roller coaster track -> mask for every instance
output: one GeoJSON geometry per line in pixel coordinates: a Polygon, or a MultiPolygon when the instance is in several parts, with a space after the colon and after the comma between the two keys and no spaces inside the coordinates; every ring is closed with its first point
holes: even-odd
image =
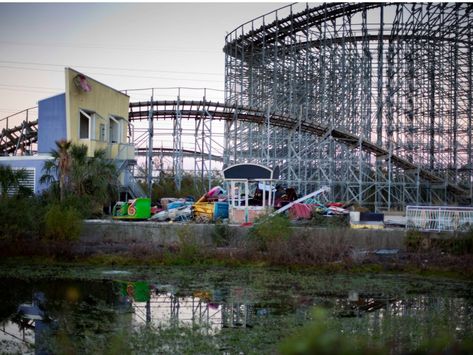
{"type": "MultiPolygon", "coordinates": [[[[256,108],[239,106],[229,106],[222,103],[195,101],[153,101],[153,118],[160,119],[175,119],[179,114],[182,119],[193,119],[197,118],[223,120],[232,120],[236,119],[252,123],[261,124],[265,124],[267,117],[267,113],[256,108]]],[[[390,158],[394,165],[405,170],[418,171],[419,177],[433,184],[443,184],[444,180],[435,174],[425,169],[420,168],[415,164],[395,155],[390,155],[388,150],[373,143],[341,130],[328,127],[311,122],[301,122],[301,132],[310,133],[320,137],[325,136],[330,136],[335,140],[341,143],[355,148],[359,147],[379,158],[383,157],[390,158]]],[[[151,104],[149,101],[130,103],[130,109],[129,116],[130,120],[144,120],[148,119],[149,111],[151,104]]],[[[298,125],[298,120],[282,114],[272,113],[269,117],[270,124],[274,126],[292,129],[298,125]]],[[[466,196],[467,192],[462,188],[455,184],[447,183],[447,188],[451,193],[462,196],[466,196]]]]}
{"type": "MultiPolygon", "coordinates": [[[[249,31],[249,32],[240,36],[235,40],[228,43],[224,48],[225,53],[229,54],[233,51],[241,50],[238,46],[242,44],[249,46],[257,47],[263,44],[267,45],[284,39],[289,33],[308,28],[336,18],[345,15],[356,13],[363,9],[369,9],[379,7],[381,3],[333,3],[331,4],[326,4],[313,8],[309,8],[285,18],[276,20],[269,24],[264,25],[257,29],[249,31]]],[[[227,35],[227,38],[231,37],[240,32],[245,25],[245,23],[227,35]]]]}
{"type": "MultiPolygon", "coordinates": [[[[252,107],[236,106],[229,106],[219,102],[187,101],[164,101],[152,101],[153,113],[153,118],[158,120],[175,119],[179,116],[183,119],[193,120],[198,119],[207,119],[231,121],[236,120],[257,124],[264,124],[268,118],[268,113],[252,107]]],[[[444,180],[435,174],[412,163],[407,160],[395,155],[391,155],[387,149],[373,143],[341,130],[310,122],[301,121],[301,132],[309,133],[321,137],[332,137],[335,141],[356,148],[361,147],[364,151],[368,152],[378,158],[390,159],[394,165],[407,171],[418,171],[419,177],[433,184],[445,184],[444,180]]],[[[0,135],[0,151],[3,156],[13,152],[22,142],[30,144],[37,141],[37,121],[24,122],[20,125],[8,130],[4,129],[0,135]]],[[[129,121],[140,121],[148,119],[151,105],[150,101],[129,103],[129,121]]],[[[269,113],[269,121],[273,126],[291,129],[299,125],[298,119],[277,113],[269,113]]],[[[466,196],[467,192],[457,185],[447,182],[447,190],[455,195],[466,196]]]]}
{"type": "MultiPolygon", "coordinates": [[[[159,148],[153,147],[153,155],[156,156],[162,155],[163,156],[174,156],[175,150],[171,148],[159,148]]],[[[183,157],[189,157],[191,158],[197,156],[201,157],[202,156],[208,157],[209,155],[203,152],[186,149],[182,149],[183,157]]],[[[144,147],[140,147],[135,149],[135,154],[138,156],[146,156],[149,148],[144,147]]],[[[218,155],[210,154],[210,160],[222,162],[224,161],[223,157],[218,155]]]]}
{"type": "Polygon", "coordinates": [[[0,133],[0,156],[3,155],[16,154],[16,153],[20,147],[31,146],[32,144],[37,142],[37,120],[33,121],[24,121],[19,125],[8,129],[4,128],[0,133]]]}

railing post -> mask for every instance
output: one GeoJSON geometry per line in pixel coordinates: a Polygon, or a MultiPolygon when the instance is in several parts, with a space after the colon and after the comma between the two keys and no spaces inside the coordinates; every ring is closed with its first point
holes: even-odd
{"type": "Polygon", "coordinates": [[[154,93],[154,89],[152,89],[152,92],[149,112],[148,119],[148,140],[147,169],[147,175],[148,195],[150,199],[152,196],[152,169],[153,147],[153,138],[154,134],[153,119],[154,93]]]}

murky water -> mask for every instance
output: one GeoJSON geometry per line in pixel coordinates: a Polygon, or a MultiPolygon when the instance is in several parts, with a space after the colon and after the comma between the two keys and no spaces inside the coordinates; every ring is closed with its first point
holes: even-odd
{"type": "MultiPolygon", "coordinates": [[[[428,338],[447,331],[459,340],[473,333],[473,295],[470,285],[456,281],[424,281],[420,279],[398,278],[392,275],[369,278],[365,275],[340,277],[329,275],[316,275],[317,281],[310,285],[311,275],[297,276],[287,272],[272,271],[270,275],[235,278],[236,272],[228,273],[224,270],[213,270],[211,280],[180,270],[174,282],[169,282],[173,276],[152,278],[152,272],[141,276],[129,271],[119,270],[101,271],[102,278],[85,279],[36,278],[28,280],[10,277],[0,279],[2,290],[0,297],[0,352],[41,353],[67,352],[71,349],[78,353],[109,348],[114,336],[124,330],[142,333],[143,328],[152,333],[174,327],[188,327],[210,338],[220,337],[217,352],[225,353],[227,349],[247,353],[247,339],[260,336],[258,332],[280,332],[273,337],[265,335],[272,346],[283,335],[288,334],[311,318],[311,311],[315,305],[327,309],[335,327],[340,333],[366,336],[376,340],[392,342],[394,351],[415,347],[428,338]],[[353,278],[362,280],[353,284],[353,278]]],[[[266,344],[263,349],[272,351],[266,344]]]]}

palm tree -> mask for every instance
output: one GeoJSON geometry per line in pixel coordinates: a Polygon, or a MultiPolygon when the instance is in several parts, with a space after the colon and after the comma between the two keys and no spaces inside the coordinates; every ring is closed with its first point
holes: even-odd
{"type": "Polygon", "coordinates": [[[86,145],[78,145],[72,144],[63,140],[56,142],[58,149],[52,152],[53,159],[46,162],[43,169],[45,173],[41,178],[42,182],[54,183],[59,181],[62,202],[66,192],[72,193],[80,198],[86,197],[99,205],[106,203],[115,191],[114,191],[118,181],[115,166],[106,156],[105,150],[96,150],[91,158],[87,156],[88,149],[86,145]]]}
{"type": "Polygon", "coordinates": [[[88,147],[85,145],[72,145],[70,152],[71,154],[71,172],[70,179],[71,189],[76,195],[80,196],[84,196],[87,190],[86,185],[90,177],[89,164],[89,159],[87,156],[88,147]]]}
{"type": "Polygon", "coordinates": [[[71,164],[71,156],[69,152],[69,148],[71,147],[71,141],[63,139],[55,142],[58,148],[58,168],[59,178],[60,196],[60,200],[63,201],[65,196],[66,188],[70,172],[71,164]]]}
{"type": "Polygon", "coordinates": [[[93,157],[87,157],[87,146],[81,145],[82,146],[73,145],[71,149],[72,164],[71,169],[70,181],[72,189],[78,196],[88,195],[94,200],[101,203],[106,202],[117,182],[116,170],[114,165],[110,160],[106,158],[106,150],[95,150],[93,157]]]}
{"type": "Polygon", "coordinates": [[[21,181],[27,179],[27,173],[25,169],[12,169],[11,166],[4,165],[0,165],[0,182],[1,194],[2,198],[6,198],[8,195],[8,191],[13,188],[19,188],[21,181]]]}
{"type": "Polygon", "coordinates": [[[72,143],[66,139],[62,139],[55,142],[57,149],[52,151],[51,154],[53,160],[46,161],[43,168],[44,174],[40,179],[40,183],[53,183],[59,181],[60,200],[64,201],[68,183],[71,167],[71,157],[70,150],[72,143]]]}
{"type": "Polygon", "coordinates": [[[94,156],[88,160],[88,169],[90,176],[88,187],[88,193],[92,194],[98,202],[104,203],[109,202],[110,198],[116,193],[117,187],[119,184],[116,168],[112,161],[106,158],[106,151],[102,149],[94,151],[94,156]]]}

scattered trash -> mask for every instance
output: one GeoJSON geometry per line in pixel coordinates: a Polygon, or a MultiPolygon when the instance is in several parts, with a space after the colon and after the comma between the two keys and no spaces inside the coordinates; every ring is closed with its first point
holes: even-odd
{"type": "Polygon", "coordinates": [[[285,204],[272,214],[282,213],[288,210],[289,216],[292,220],[311,219],[316,214],[327,216],[342,215],[347,215],[351,212],[347,209],[352,205],[348,205],[342,202],[332,202],[322,203],[317,198],[325,192],[329,191],[329,187],[322,187],[322,188],[307,195],[288,203],[285,204]]]}
{"type": "Polygon", "coordinates": [[[225,179],[229,192],[220,186],[214,186],[195,203],[193,197],[181,198],[169,197],[161,198],[156,207],[152,206],[149,198],[139,198],[125,202],[117,202],[113,209],[113,219],[137,220],[144,219],[160,222],[183,222],[192,220],[198,223],[212,223],[219,220],[245,226],[251,225],[259,216],[267,214],[271,216],[282,213],[287,213],[290,219],[294,221],[310,220],[318,215],[327,217],[338,216],[350,216],[350,227],[356,229],[377,229],[384,228],[384,214],[369,212],[366,208],[354,207],[352,203],[346,203],[338,201],[325,202],[319,201],[330,188],[325,186],[318,190],[299,198],[294,187],[285,188],[280,185],[272,186],[274,171],[268,168],[253,164],[238,164],[225,170],[227,175],[225,179]]]}
{"type": "Polygon", "coordinates": [[[192,207],[192,213],[194,220],[198,223],[205,223],[214,222],[219,219],[228,219],[228,210],[227,193],[223,188],[219,186],[215,186],[207,193],[202,196],[192,207]]]}
{"type": "Polygon", "coordinates": [[[399,249],[379,249],[375,251],[374,254],[379,255],[394,255],[399,253],[399,249]]]}
{"type": "Polygon", "coordinates": [[[309,219],[312,217],[313,205],[306,204],[300,203],[295,203],[289,210],[289,215],[291,219],[309,219]]]}
{"type": "Polygon", "coordinates": [[[384,223],[382,222],[371,222],[367,221],[369,222],[350,222],[350,227],[353,229],[384,229],[384,223]]]}
{"type": "Polygon", "coordinates": [[[162,209],[157,209],[155,213],[148,219],[151,221],[160,221],[158,222],[171,221],[175,222],[182,221],[189,221],[192,217],[192,212],[191,208],[195,200],[191,197],[176,199],[178,198],[162,198],[160,202],[162,209]]]}

